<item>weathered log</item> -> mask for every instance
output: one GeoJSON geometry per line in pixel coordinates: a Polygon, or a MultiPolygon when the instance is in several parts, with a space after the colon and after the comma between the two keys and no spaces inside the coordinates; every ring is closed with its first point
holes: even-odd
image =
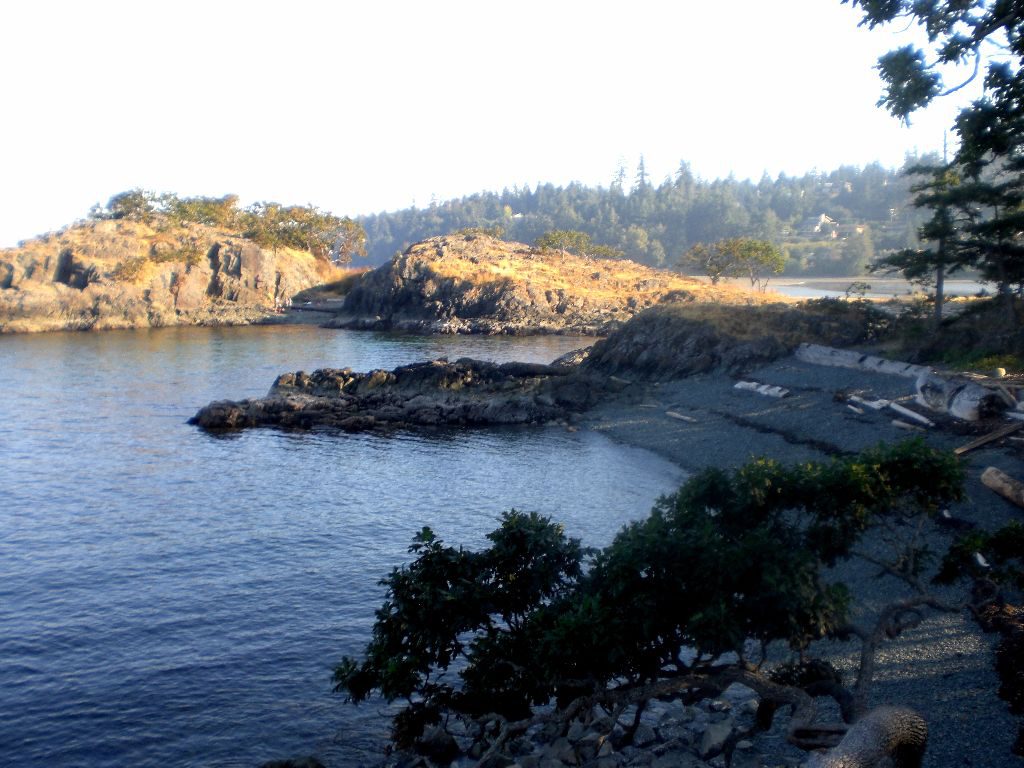
{"type": "Polygon", "coordinates": [[[903,416],[911,419],[922,425],[929,427],[933,427],[935,423],[923,415],[894,402],[889,402],[890,409],[903,416]]]}
{"type": "Polygon", "coordinates": [[[958,456],[1010,435],[1024,427],[1024,422],[1018,421],[975,439],[966,444],[954,449],[953,453],[958,456]]]}
{"type": "Polygon", "coordinates": [[[894,419],[890,422],[895,427],[906,430],[911,431],[923,432],[925,428],[899,419],[894,419]]]}
{"type": "Polygon", "coordinates": [[[868,400],[856,395],[849,395],[848,401],[868,407],[874,410],[881,410],[889,405],[890,401],[884,399],[868,400]]]}
{"type": "Polygon", "coordinates": [[[812,756],[807,763],[807,768],[920,768],[927,741],[928,730],[926,721],[916,711],[903,707],[881,706],[870,711],[852,726],[837,746],[821,754],[812,756]]]}
{"type": "Polygon", "coordinates": [[[694,418],[680,413],[672,410],[665,411],[666,416],[679,420],[692,423],[696,423],[697,420],[694,418]]]}
{"type": "Polygon", "coordinates": [[[765,384],[753,381],[739,381],[734,386],[735,389],[751,391],[764,395],[777,398],[783,398],[789,395],[789,390],[780,386],[765,384]]]}
{"type": "Polygon", "coordinates": [[[997,468],[990,466],[981,474],[981,482],[987,487],[1009,501],[1020,507],[1024,508],[1024,484],[1008,475],[997,468]]]}
{"type": "Polygon", "coordinates": [[[938,412],[948,413],[956,418],[968,421],[976,421],[986,416],[998,413],[1006,409],[1008,404],[1001,393],[960,377],[945,377],[930,371],[918,377],[916,383],[917,401],[922,405],[938,412]]]}
{"type": "Polygon", "coordinates": [[[797,359],[812,364],[859,369],[911,378],[915,378],[929,371],[928,367],[897,361],[892,361],[851,350],[846,350],[806,343],[800,345],[795,354],[797,359]]]}

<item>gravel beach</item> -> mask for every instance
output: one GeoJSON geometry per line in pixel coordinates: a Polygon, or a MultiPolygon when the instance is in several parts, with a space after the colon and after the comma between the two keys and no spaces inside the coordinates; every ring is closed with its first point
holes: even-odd
{"type": "MultiPolygon", "coordinates": [[[[692,471],[710,466],[735,467],[755,456],[769,456],[784,462],[824,460],[832,454],[857,451],[884,442],[896,442],[918,433],[935,446],[950,450],[971,440],[948,424],[920,433],[893,426],[894,412],[866,410],[860,415],[849,409],[838,393],[856,393],[866,398],[900,399],[914,394],[914,379],[815,365],[787,358],[746,373],[744,380],[785,387],[791,394],[781,399],[733,388],[737,380],[724,374],[702,375],[676,381],[628,386],[619,396],[587,412],[580,425],[622,442],[649,449],[692,471]]],[[[929,721],[930,737],[923,768],[1024,766],[1024,761],[1010,751],[1020,724],[997,694],[999,683],[993,667],[993,649],[999,637],[983,633],[968,613],[934,614],[884,647],[879,657],[872,703],[906,704],[919,710],[929,721]]],[[[1024,463],[1014,442],[980,449],[965,456],[968,498],[949,512],[988,530],[1016,519],[1024,519],[1024,513],[980,484],[979,475],[988,466],[996,466],[1012,476],[1024,479],[1024,463]]],[[[892,577],[877,578],[875,569],[858,560],[837,567],[835,577],[846,581],[860,598],[854,617],[864,623],[887,602],[907,593],[892,577]]],[[[814,650],[841,668],[847,681],[853,677],[855,645],[832,644],[814,650]]],[[[777,740],[759,745],[781,765],[806,756],[777,740]]],[[[942,551],[951,537],[938,530],[932,534],[933,548],[942,551]]],[[[961,592],[946,591],[950,599],[961,592]]]]}

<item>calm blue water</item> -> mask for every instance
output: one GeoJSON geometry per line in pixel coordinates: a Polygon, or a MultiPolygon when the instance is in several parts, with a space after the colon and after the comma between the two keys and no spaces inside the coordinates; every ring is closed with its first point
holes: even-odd
{"type": "Polygon", "coordinates": [[[548,361],[584,342],[565,338],[404,337],[288,326],[272,328],[187,329],[0,337],[0,763],[21,766],[253,766],[270,759],[315,754],[333,767],[375,763],[388,719],[376,705],[353,707],[331,692],[330,671],[343,654],[360,654],[382,595],[377,580],[406,559],[411,534],[427,523],[449,542],[479,546],[501,511],[513,507],[551,514],[588,544],[605,544],[625,521],[645,514],[654,499],[682,479],[674,467],[646,452],[618,446],[597,435],[544,427],[387,436],[252,431],[216,438],[184,423],[198,407],[213,399],[263,395],[279,372],[320,367],[385,368],[438,356],[548,361]]]}

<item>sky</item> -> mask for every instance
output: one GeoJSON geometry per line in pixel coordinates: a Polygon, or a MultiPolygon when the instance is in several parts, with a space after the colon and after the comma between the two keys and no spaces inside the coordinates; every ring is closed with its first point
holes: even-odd
{"type": "Polygon", "coordinates": [[[536,183],[608,185],[622,164],[632,180],[640,155],[654,184],[673,174],[683,160],[702,178],[777,176],[875,162],[899,168],[908,152],[941,151],[944,133],[969,90],[930,108],[906,127],[876,106],[882,88],[874,67],[880,53],[914,40],[914,31],[859,28],[860,12],[835,0],[673,0],[519,0],[515,3],[472,0],[275,1],[170,0],[35,0],[0,4],[0,248],[70,223],[119,192],[137,187],[182,195],[239,195],[243,205],[260,200],[314,205],[338,215],[353,216],[536,183]]]}

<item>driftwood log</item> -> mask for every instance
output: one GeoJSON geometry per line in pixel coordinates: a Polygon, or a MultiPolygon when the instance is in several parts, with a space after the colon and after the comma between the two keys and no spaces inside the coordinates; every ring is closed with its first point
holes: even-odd
{"type": "Polygon", "coordinates": [[[997,468],[990,466],[981,474],[981,482],[986,486],[1004,498],[1018,506],[1024,508],[1024,484],[1008,475],[997,468]]]}
{"type": "Polygon", "coordinates": [[[811,757],[807,763],[807,768],[920,768],[927,741],[927,724],[923,717],[913,710],[902,707],[880,706],[870,711],[852,726],[837,746],[825,752],[811,757]]]}
{"type": "Polygon", "coordinates": [[[982,418],[1002,412],[1007,408],[1006,398],[996,389],[989,389],[967,379],[956,377],[946,377],[930,371],[918,376],[916,384],[918,402],[934,411],[948,413],[954,417],[968,421],[976,421],[982,418]]]}
{"type": "Polygon", "coordinates": [[[803,343],[795,353],[795,357],[802,361],[819,365],[850,368],[906,377],[915,378],[930,371],[928,367],[904,362],[888,360],[851,350],[839,349],[820,345],[803,343]]]}

